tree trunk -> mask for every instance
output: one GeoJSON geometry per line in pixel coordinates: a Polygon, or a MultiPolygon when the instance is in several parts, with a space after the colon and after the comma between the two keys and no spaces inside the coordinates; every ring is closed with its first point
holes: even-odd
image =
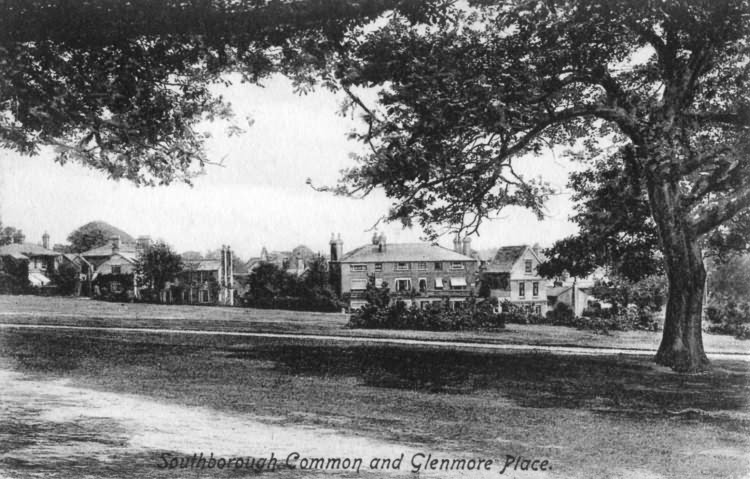
{"type": "Polygon", "coordinates": [[[667,307],[662,341],[656,356],[656,363],[670,367],[679,372],[695,372],[707,369],[709,362],[703,348],[701,323],[702,319],[703,296],[706,274],[700,248],[686,214],[681,206],[681,197],[678,185],[671,183],[656,184],[649,181],[648,190],[652,213],[659,232],[669,286],[667,307]]]}

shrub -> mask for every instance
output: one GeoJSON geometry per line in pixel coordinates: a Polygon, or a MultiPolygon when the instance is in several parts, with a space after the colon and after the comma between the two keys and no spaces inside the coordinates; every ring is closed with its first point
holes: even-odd
{"type": "Polygon", "coordinates": [[[351,328],[415,330],[446,331],[475,330],[493,330],[505,328],[502,315],[495,313],[495,307],[492,301],[486,300],[477,302],[474,298],[469,298],[463,308],[455,310],[448,309],[444,303],[436,306],[431,305],[422,309],[415,306],[408,306],[402,301],[396,301],[390,305],[380,306],[369,303],[353,313],[347,326],[351,328]]]}
{"type": "Polygon", "coordinates": [[[730,299],[721,297],[719,298],[713,298],[711,303],[707,308],[706,314],[709,321],[707,331],[711,333],[732,335],[739,339],[750,339],[750,301],[737,301],[730,299]]]}

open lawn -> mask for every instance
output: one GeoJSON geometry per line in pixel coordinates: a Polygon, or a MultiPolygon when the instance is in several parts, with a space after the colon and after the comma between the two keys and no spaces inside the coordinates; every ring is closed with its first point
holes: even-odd
{"type": "MultiPolygon", "coordinates": [[[[0,477],[21,478],[147,477],[152,478],[255,476],[255,470],[160,470],[166,458],[191,456],[199,453],[260,458],[272,453],[281,461],[295,451],[310,457],[394,458],[404,453],[404,462],[394,474],[411,475],[413,456],[494,460],[491,471],[428,470],[427,477],[607,478],[750,478],[750,362],[714,359],[711,372],[684,376],[652,364],[650,356],[584,356],[413,345],[346,343],[310,338],[270,338],[121,331],[3,328],[0,337],[0,477]],[[549,461],[547,471],[500,471],[509,456],[549,461]]],[[[660,333],[637,332],[602,334],[557,327],[511,325],[503,332],[446,333],[346,330],[344,315],[223,308],[106,303],[80,299],[0,296],[0,322],[33,324],[244,331],[482,341],[494,343],[639,348],[656,348],[660,333]]],[[[294,469],[282,465],[267,477],[381,477],[385,471],[326,471],[294,469]]],[[[707,334],[707,350],[747,353],[747,342],[707,334]]]]}
{"type": "MultiPolygon", "coordinates": [[[[493,332],[441,332],[346,329],[348,315],[332,313],[319,313],[220,307],[157,305],[137,303],[113,303],[77,298],[26,296],[0,296],[0,323],[44,324],[100,327],[105,326],[249,332],[319,334],[342,336],[355,336],[476,342],[549,346],[573,346],[657,350],[661,336],[660,332],[635,331],[603,333],[556,326],[508,324],[505,330],[493,332]]],[[[750,341],[740,341],[725,335],[703,334],[706,352],[737,353],[750,354],[750,341]]]]}
{"type": "MultiPolygon", "coordinates": [[[[507,454],[548,460],[552,469],[544,473],[520,472],[499,477],[650,478],[747,477],[750,470],[750,366],[744,362],[715,361],[711,373],[683,376],[652,365],[647,358],[588,357],[437,350],[433,348],[372,345],[343,346],[310,340],[277,340],[206,336],[61,332],[55,331],[3,331],[0,337],[0,367],[9,386],[0,396],[5,408],[0,420],[1,473],[14,477],[225,477],[214,471],[188,475],[157,469],[162,452],[191,455],[196,451],[255,454],[271,450],[283,458],[296,449],[368,455],[406,452],[407,460],[416,450],[442,457],[485,457],[499,461],[492,475],[496,478],[507,454]]],[[[278,476],[307,477],[302,471],[281,470],[278,476]]],[[[437,471],[434,477],[457,477],[456,471],[437,471]]],[[[467,471],[462,477],[484,477],[467,471]]]]}

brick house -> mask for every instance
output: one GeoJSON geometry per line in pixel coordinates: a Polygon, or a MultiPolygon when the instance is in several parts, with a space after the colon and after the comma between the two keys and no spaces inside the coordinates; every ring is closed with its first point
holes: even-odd
{"type": "Polygon", "coordinates": [[[376,285],[387,283],[393,297],[421,307],[435,303],[446,303],[452,307],[464,302],[473,292],[476,279],[477,261],[463,252],[470,252],[470,240],[466,239],[462,242],[454,243],[456,250],[447,249],[440,246],[423,243],[400,243],[388,244],[384,234],[375,234],[371,243],[357,248],[343,255],[343,243],[340,237],[331,239],[331,270],[337,272],[331,276],[337,280],[336,286],[342,297],[349,298],[349,307],[354,310],[366,304],[364,293],[369,278],[373,277],[376,285]]]}
{"type": "Polygon", "coordinates": [[[491,296],[497,298],[499,302],[508,301],[512,304],[522,307],[528,311],[541,315],[545,315],[548,309],[547,286],[548,281],[537,273],[537,267],[543,260],[540,252],[536,249],[527,245],[509,246],[499,248],[493,257],[483,265],[481,275],[482,281],[490,291],[491,296]]]}

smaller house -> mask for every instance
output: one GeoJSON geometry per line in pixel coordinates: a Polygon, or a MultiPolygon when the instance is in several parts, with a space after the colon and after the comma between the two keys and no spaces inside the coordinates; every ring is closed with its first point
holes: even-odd
{"type": "Polygon", "coordinates": [[[231,249],[227,246],[222,246],[221,254],[219,259],[206,259],[187,261],[183,264],[183,270],[178,275],[174,284],[181,291],[179,301],[186,304],[223,305],[230,306],[234,304],[234,264],[231,249]]]}
{"type": "Polygon", "coordinates": [[[519,245],[517,246],[507,246],[499,248],[493,257],[483,265],[481,275],[484,288],[489,289],[491,297],[497,298],[500,303],[507,301],[528,311],[540,315],[545,315],[548,309],[547,286],[548,281],[537,273],[537,268],[543,259],[538,249],[527,245],[519,245]]]}
{"type": "Polygon", "coordinates": [[[42,287],[50,285],[51,281],[50,277],[55,273],[58,264],[61,260],[62,254],[49,249],[49,235],[44,232],[41,245],[32,243],[25,242],[25,236],[21,235],[14,236],[14,243],[8,245],[0,246],[0,256],[15,261],[22,262],[26,262],[28,266],[28,280],[30,285],[36,287],[42,287]]]}
{"type": "Polygon", "coordinates": [[[116,295],[125,294],[129,294],[128,291],[132,291],[133,296],[137,298],[137,287],[136,283],[137,265],[137,256],[134,254],[114,252],[111,256],[101,263],[96,269],[92,277],[94,285],[95,295],[97,290],[101,294],[111,293],[116,295]]]}

